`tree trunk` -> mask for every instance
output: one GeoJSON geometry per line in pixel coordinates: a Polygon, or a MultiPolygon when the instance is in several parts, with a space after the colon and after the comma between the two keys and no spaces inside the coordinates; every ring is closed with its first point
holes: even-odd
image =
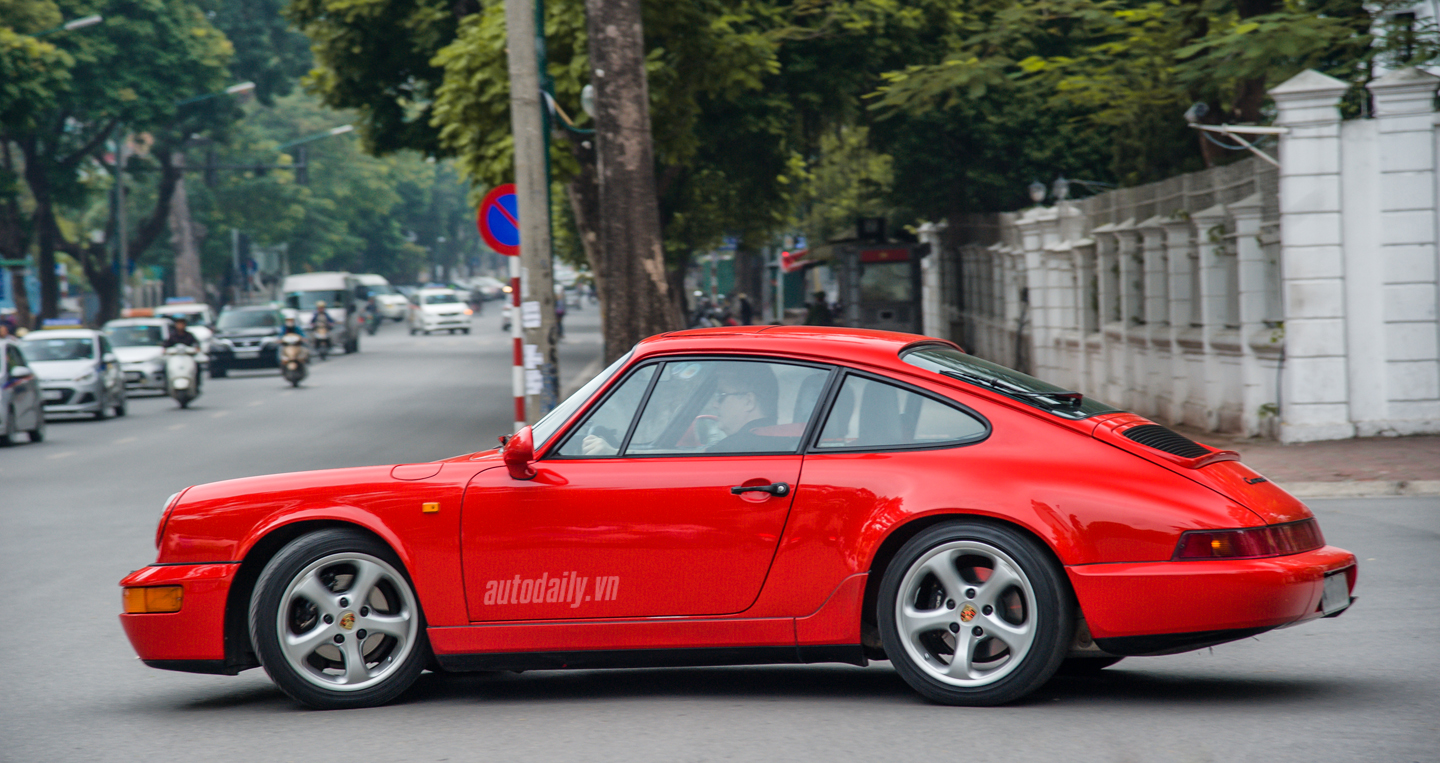
{"type": "Polygon", "coordinates": [[[639,0],[586,0],[590,65],[595,88],[597,165],[599,184],[599,235],[601,267],[596,274],[601,291],[605,359],[613,361],[647,336],[681,327],[666,274],[657,201],[640,5],[639,0]]]}
{"type": "Polygon", "coordinates": [[[172,164],[179,173],[169,207],[169,224],[173,249],[175,253],[174,266],[175,294],[180,297],[189,297],[198,302],[205,302],[205,293],[198,250],[199,240],[202,234],[191,218],[183,174],[186,160],[182,152],[176,151],[172,156],[172,164]]]}
{"type": "Polygon", "coordinates": [[[603,256],[600,250],[599,233],[599,201],[594,142],[571,140],[571,149],[580,166],[580,172],[565,188],[584,253],[595,281],[597,293],[601,293],[601,261],[603,256]]]}
{"type": "MultiPolygon", "coordinates": [[[[18,194],[11,194],[0,208],[0,259],[25,260],[29,250],[27,229],[19,203],[18,194]]],[[[25,289],[24,268],[10,268],[5,277],[9,278],[16,312],[15,317],[17,327],[31,328],[32,317],[28,294],[25,289]]],[[[0,160],[6,175],[14,176],[14,165],[10,139],[0,134],[0,160]]]]}
{"type": "Polygon", "coordinates": [[[45,170],[45,157],[39,155],[37,142],[32,136],[20,145],[25,159],[25,178],[35,204],[32,219],[33,228],[37,233],[37,251],[36,271],[40,286],[40,320],[58,316],[58,284],[55,274],[55,261],[54,254],[56,247],[54,234],[52,201],[49,177],[45,170]]]}

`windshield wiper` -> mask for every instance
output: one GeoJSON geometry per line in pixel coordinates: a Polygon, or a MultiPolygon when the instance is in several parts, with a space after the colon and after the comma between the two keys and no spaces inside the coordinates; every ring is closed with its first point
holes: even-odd
{"type": "Polygon", "coordinates": [[[941,370],[941,374],[956,379],[988,388],[1005,395],[1043,403],[1048,403],[1058,408],[1077,409],[1082,405],[1083,393],[1068,391],[1046,393],[1027,390],[1007,382],[961,371],[941,370]],[[1053,403],[1055,399],[1063,402],[1053,403]]]}

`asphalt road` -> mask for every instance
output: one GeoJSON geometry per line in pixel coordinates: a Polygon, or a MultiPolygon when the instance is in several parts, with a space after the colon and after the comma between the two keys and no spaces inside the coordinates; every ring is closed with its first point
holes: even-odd
{"type": "MultiPolygon", "coordinates": [[[[508,347],[492,308],[470,336],[410,337],[396,324],[362,340],[362,353],[319,364],[304,388],[290,391],[272,371],[209,381],[192,410],[180,411],[167,398],[135,399],[128,418],[103,422],[52,422],[48,442],[0,451],[0,757],[4,761],[270,760],[505,761],[916,760],[1005,761],[1440,761],[1440,625],[1433,586],[1440,577],[1440,500],[1412,498],[1313,502],[1328,540],[1360,556],[1359,602],[1344,616],[1186,655],[1130,659],[1092,679],[1056,679],[1020,704],[994,709],[957,709],[926,704],[883,662],[867,668],[817,666],[554,672],[478,676],[425,674],[400,702],[383,708],[338,712],[304,711],[273,687],[260,669],[231,678],[156,671],[137,662],[117,622],[120,577],[154,559],[154,525],[165,497],[188,484],[270,472],[432,459],[490,447],[510,418],[508,347]]],[[[570,338],[562,347],[562,375],[568,378],[599,354],[595,311],[569,315],[570,338]]]]}

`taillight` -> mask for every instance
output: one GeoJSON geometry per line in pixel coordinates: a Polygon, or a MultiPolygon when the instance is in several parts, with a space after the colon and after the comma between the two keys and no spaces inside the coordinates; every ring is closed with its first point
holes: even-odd
{"type": "Polygon", "coordinates": [[[1324,545],[1324,540],[1316,520],[1312,518],[1284,524],[1242,529],[1191,531],[1183,533],[1174,556],[1174,560],[1228,559],[1251,559],[1295,554],[1319,548],[1324,545]]]}

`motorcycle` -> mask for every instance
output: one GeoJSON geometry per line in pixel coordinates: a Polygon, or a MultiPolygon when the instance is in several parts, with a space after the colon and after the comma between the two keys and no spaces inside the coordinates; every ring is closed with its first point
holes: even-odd
{"type": "Polygon", "coordinates": [[[189,345],[177,344],[165,349],[165,373],[167,394],[175,400],[182,409],[187,408],[190,402],[200,395],[198,349],[189,345]]]}
{"type": "Polygon", "coordinates": [[[331,346],[329,335],[329,327],[325,325],[321,324],[313,327],[314,337],[314,344],[316,351],[322,360],[327,359],[331,346]]]}
{"type": "Polygon", "coordinates": [[[362,317],[368,334],[372,336],[376,334],[382,321],[376,302],[373,299],[367,304],[365,312],[362,317]]]}
{"type": "Polygon", "coordinates": [[[299,335],[292,333],[287,333],[281,338],[282,346],[280,352],[281,368],[283,377],[295,387],[299,386],[301,381],[307,376],[308,349],[299,335]]]}

